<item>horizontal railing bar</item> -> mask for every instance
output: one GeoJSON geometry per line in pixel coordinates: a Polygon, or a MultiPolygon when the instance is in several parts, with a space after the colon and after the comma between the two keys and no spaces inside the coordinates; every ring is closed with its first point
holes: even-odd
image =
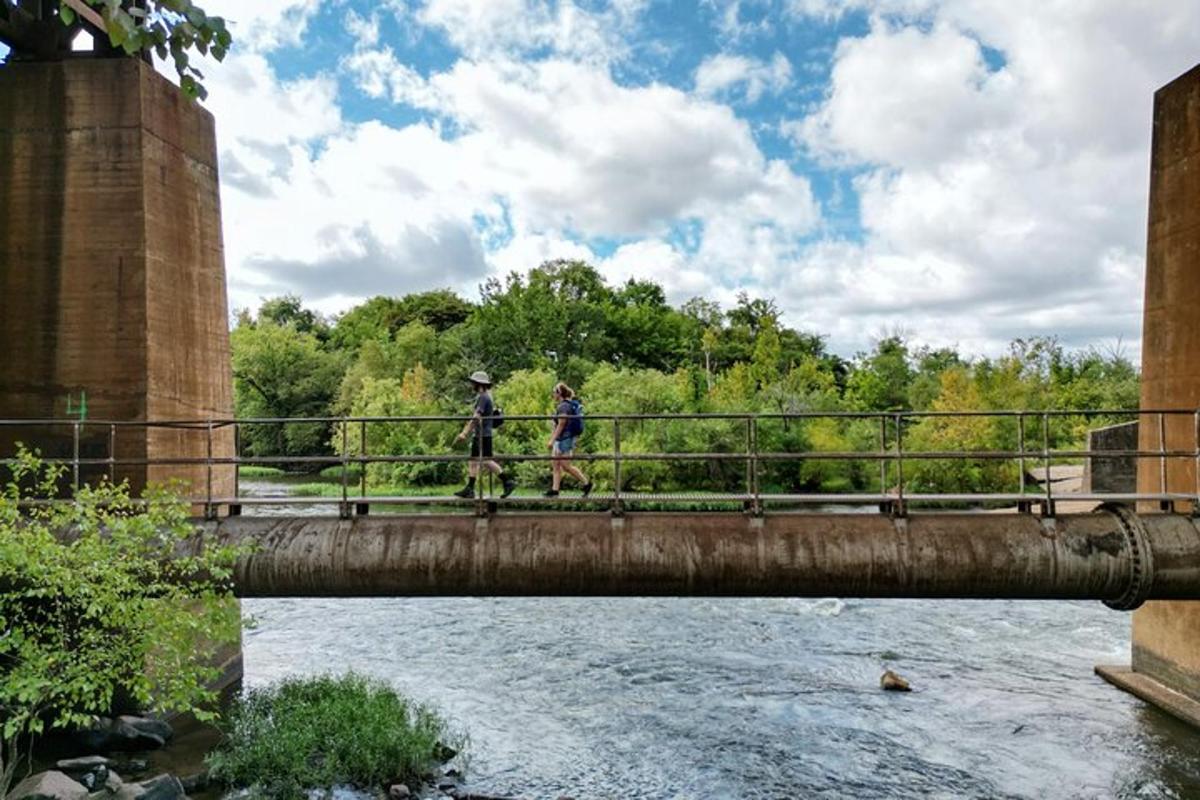
{"type": "MultiPolygon", "coordinates": [[[[1194,415],[1198,409],[1155,409],[1003,410],[927,411],[907,411],[762,412],[632,413],[587,413],[584,418],[595,420],[742,420],[753,418],[762,420],[845,419],[859,419],[900,418],[904,419],[974,417],[1012,418],[1023,417],[1119,416],[1172,415],[1194,415]]],[[[371,416],[367,417],[351,416],[342,417],[324,416],[284,418],[259,417],[239,419],[233,418],[214,418],[210,420],[132,420],[39,418],[19,419],[0,419],[0,426],[74,426],[91,427],[108,426],[153,428],[166,427],[186,430],[205,431],[210,424],[215,428],[238,425],[337,423],[465,422],[471,415],[415,415],[406,417],[371,416]]],[[[538,415],[505,415],[505,421],[547,421],[557,418],[554,414],[538,415]]]]}

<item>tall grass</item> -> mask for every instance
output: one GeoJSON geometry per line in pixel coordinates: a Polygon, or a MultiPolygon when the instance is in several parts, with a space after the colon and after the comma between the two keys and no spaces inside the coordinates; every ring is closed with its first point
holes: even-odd
{"type": "MultiPolygon", "coordinates": [[[[249,789],[252,795],[277,800],[302,800],[309,791],[346,783],[363,788],[386,787],[389,783],[417,781],[431,772],[444,755],[449,733],[446,724],[436,713],[403,697],[383,682],[352,674],[344,676],[288,679],[266,688],[247,691],[235,704],[222,726],[224,735],[220,745],[207,759],[214,780],[229,787],[249,789]]],[[[449,746],[457,748],[461,743],[455,740],[449,746]]]]}

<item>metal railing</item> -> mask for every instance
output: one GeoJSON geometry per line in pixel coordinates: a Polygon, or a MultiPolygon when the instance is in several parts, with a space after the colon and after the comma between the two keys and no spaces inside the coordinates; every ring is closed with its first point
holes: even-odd
{"type": "MultiPolygon", "coordinates": [[[[1054,515],[1056,504],[1065,500],[1095,502],[1152,502],[1169,511],[1181,502],[1200,509],[1200,409],[1094,410],[638,414],[588,414],[584,441],[594,440],[605,427],[609,447],[600,452],[576,452],[572,461],[611,467],[606,489],[584,498],[577,495],[500,497],[483,463],[552,462],[550,452],[504,452],[511,426],[542,423],[548,433],[552,417],[539,415],[505,416],[505,428],[496,429],[496,455],[484,458],[453,451],[446,435],[446,452],[370,452],[371,433],[393,426],[445,426],[451,433],[468,421],[464,416],[330,417],[136,421],[34,419],[0,421],[0,463],[11,464],[18,440],[42,450],[44,463],[66,466],[72,490],[101,477],[116,480],[143,469],[155,480],[178,476],[191,483],[185,500],[201,507],[206,517],[238,513],[247,505],[333,506],[343,517],[369,513],[372,506],[454,506],[485,514],[515,506],[568,506],[623,512],[626,508],[689,504],[730,504],[757,515],[769,507],[799,509],[836,505],[877,506],[883,512],[902,516],[913,506],[1014,505],[1021,511],[1054,515]],[[473,497],[416,494],[372,495],[367,477],[369,465],[465,464],[475,460],[481,476],[473,497]],[[1157,464],[1156,491],[1056,492],[1052,467],[1087,459],[1132,459],[1136,466],[1149,458],[1157,464]],[[769,471],[810,462],[877,462],[878,486],[849,491],[802,490],[770,479],[769,471]],[[272,466],[298,472],[340,467],[334,496],[244,495],[239,473],[244,466],[272,466]],[[294,425],[316,425],[332,431],[339,452],[331,455],[246,455],[246,432],[263,425],[283,431],[294,425]],[[979,421],[1013,425],[1011,449],[913,449],[922,427],[979,421]],[[852,449],[764,449],[762,432],[767,426],[806,426],[820,421],[855,428],[859,444],[870,439],[871,446],[852,449]],[[923,463],[944,462],[961,466],[1007,463],[1016,467],[1011,486],[1002,491],[954,491],[929,489],[923,463]],[[1137,448],[1093,450],[1054,446],[1064,421],[1139,421],[1140,437],[1137,448]],[[725,424],[720,450],[665,452],[630,444],[630,435],[651,426],[710,425],[725,424]],[[720,474],[714,485],[648,491],[630,476],[639,464],[701,462],[720,474]],[[1187,477],[1187,492],[1168,474],[1177,463],[1187,477]],[[735,483],[722,464],[746,464],[735,483]],[[1030,475],[1029,469],[1040,469],[1042,479],[1030,475]]],[[[69,493],[31,502],[60,503],[69,493]]]]}

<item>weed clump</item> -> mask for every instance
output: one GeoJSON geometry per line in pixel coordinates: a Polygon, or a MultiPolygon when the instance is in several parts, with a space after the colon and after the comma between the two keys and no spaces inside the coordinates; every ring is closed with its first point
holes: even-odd
{"type": "Polygon", "coordinates": [[[305,799],[309,790],[349,784],[363,788],[384,787],[393,782],[419,782],[461,744],[451,741],[447,725],[435,712],[406,698],[385,683],[354,674],[337,677],[294,678],[260,689],[249,690],[236,702],[222,725],[224,737],[217,749],[207,757],[212,780],[232,788],[249,789],[254,796],[285,800],[305,799]]]}

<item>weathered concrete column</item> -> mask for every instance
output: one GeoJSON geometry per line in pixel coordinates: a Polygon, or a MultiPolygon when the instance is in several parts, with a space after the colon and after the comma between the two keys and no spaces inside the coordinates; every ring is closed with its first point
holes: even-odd
{"type": "MultiPolygon", "coordinates": [[[[1150,409],[1200,409],[1200,65],[1159,90],[1155,95],[1142,357],[1142,407],[1150,409]]],[[[1132,671],[1100,668],[1103,676],[1200,726],[1200,601],[1160,601],[1148,603],[1133,615],[1132,671]]],[[[1166,484],[1169,491],[1196,493],[1195,465],[1191,459],[1172,459],[1167,466],[1166,484]]],[[[1194,419],[1180,417],[1167,421],[1165,441],[1168,449],[1193,449],[1196,439],[1194,419]]],[[[1158,462],[1143,460],[1137,471],[1140,491],[1159,492],[1161,477],[1158,462]]],[[[1159,426],[1154,414],[1141,416],[1140,449],[1156,449],[1160,446],[1159,426]]]]}
{"type": "MultiPolygon", "coordinates": [[[[214,121],[211,115],[139,59],[78,59],[49,63],[13,63],[0,67],[0,418],[45,419],[66,417],[68,395],[77,405],[85,392],[89,420],[203,420],[232,417],[232,389],[214,121]]],[[[116,458],[203,457],[209,446],[203,424],[199,430],[117,428],[116,458]]],[[[15,440],[38,446],[48,456],[71,457],[75,441],[70,427],[29,426],[0,429],[0,458],[11,454],[15,440]]],[[[196,495],[208,490],[204,467],[148,467],[143,464],[117,469],[116,479],[128,478],[136,492],[147,482],[180,476],[196,495]]],[[[113,438],[109,425],[84,423],[80,429],[80,455],[85,458],[109,458],[113,438]]],[[[222,655],[224,684],[241,678],[240,647],[222,655]]],[[[231,467],[213,471],[213,493],[227,495],[233,487],[231,467]]],[[[227,429],[213,437],[214,455],[232,455],[232,433],[227,429]]],[[[85,480],[108,472],[104,466],[82,471],[85,480]]]]}
{"type": "MultiPolygon", "coordinates": [[[[10,64],[0,67],[0,418],[46,419],[66,417],[69,396],[76,406],[84,393],[90,420],[203,420],[232,416],[227,306],[219,204],[215,131],[212,116],[143,62],[129,58],[10,64]]],[[[208,446],[202,431],[118,429],[116,439],[117,458],[204,456],[208,446]]],[[[70,458],[75,443],[70,428],[0,429],[0,455],[8,455],[15,439],[40,446],[47,455],[70,458]]],[[[108,458],[112,431],[106,425],[83,424],[80,447],[82,457],[108,458]]],[[[131,466],[117,471],[136,487],[169,476],[162,467],[131,466]]],[[[169,474],[191,481],[194,493],[206,490],[206,470],[169,467],[169,474]]],[[[224,495],[232,486],[230,468],[214,472],[214,490],[224,495]]],[[[220,431],[213,445],[217,455],[231,453],[232,433],[220,431]]]]}

